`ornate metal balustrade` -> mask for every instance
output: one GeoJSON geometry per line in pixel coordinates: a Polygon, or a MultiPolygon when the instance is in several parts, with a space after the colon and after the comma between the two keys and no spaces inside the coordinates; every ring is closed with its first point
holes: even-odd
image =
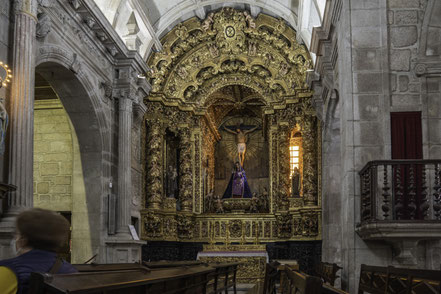
{"type": "Polygon", "coordinates": [[[365,223],[383,221],[441,221],[441,160],[389,160],[385,161],[370,161],[359,173],[360,177],[361,197],[361,224],[365,223]]]}

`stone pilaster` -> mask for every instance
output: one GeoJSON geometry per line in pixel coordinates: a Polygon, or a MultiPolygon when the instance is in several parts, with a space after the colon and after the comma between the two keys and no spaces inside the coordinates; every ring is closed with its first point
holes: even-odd
{"type": "Polygon", "coordinates": [[[117,228],[116,232],[119,234],[129,234],[128,226],[131,222],[130,203],[132,194],[131,171],[131,140],[132,118],[132,109],[133,103],[131,99],[127,98],[119,98],[119,120],[118,153],[118,202],[117,200],[118,207],[117,228]]]}
{"type": "Polygon", "coordinates": [[[10,103],[10,151],[9,174],[9,183],[17,186],[17,190],[11,193],[9,200],[9,212],[13,214],[17,213],[21,210],[33,206],[33,121],[34,99],[35,59],[35,44],[37,1],[33,0],[25,0],[21,1],[15,1],[15,21],[13,47],[13,61],[12,65],[13,77],[10,103]]]}
{"type": "Polygon", "coordinates": [[[162,126],[160,120],[149,120],[147,128],[147,180],[147,209],[158,210],[161,208],[162,200],[162,169],[162,132],[161,130],[162,126]]]}
{"type": "Polygon", "coordinates": [[[316,139],[317,135],[316,128],[316,117],[309,115],[305,115],[303,118],[303,123],[302,130],[304,135],[302,139],[303,145],[303,193],[304,197],[305,205],[312,206],[317,204],[317,186],[316,145],[316,139]]]}
{"type": "Polygon", "coordinates": [[[191,212],[192,210],[193,179],[192,174],[192,164],[191,160],[192,158],[191,154],[192,150],[191,145],[191,133],[189,127],[185,127],[179,130],[180,136],[180,154],[179,177],[180,177],[179,184],[179,196],[181,203],[181,211],[191,212]]]}
{"type": "Polygon", "coordinates": [[[288,210],[289,184],[290,159],[289,144],[289,139],[290,131],[288,125],[281,125],[279,128],[279,146],[278,150],[279,156],[279,210],[285,211],[288,210]]]}

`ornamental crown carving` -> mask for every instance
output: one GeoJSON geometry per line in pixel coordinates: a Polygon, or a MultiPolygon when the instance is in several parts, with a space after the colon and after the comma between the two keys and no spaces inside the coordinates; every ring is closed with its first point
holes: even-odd
{"type": "Polygon", "coordinates": [[[178,25],[161,40],[164,50],[151,55],[147,63],[152,70],[148,74],[152,88],[150,99],[156,100],[160,99],[170,105],[178,105],[198,111],[204,111],[209,105],[208,97],[221,88],[230,85],[242,85],[252,88],[264,98],[267,107],[271,108],[277,104],[278,109],[287,100],[297,96],[305,97],[304,93],[310,93],[306,81],[307,70],[311,68],[312,64],[309,54],[305,46],[297,43],[296,38],[296,32],[283,21],[261,13],[255,20],[247,11],[242,11],[227,7],[208,15],[206,19],[201,22],[195,17],[178,25]]]}

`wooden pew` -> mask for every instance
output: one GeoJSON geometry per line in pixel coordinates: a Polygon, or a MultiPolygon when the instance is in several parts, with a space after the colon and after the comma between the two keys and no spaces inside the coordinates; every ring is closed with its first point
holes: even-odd
{"type": "Polygon", "coordinates": [[[324,282],[330,284],[328,285],[334,286],[335,282],[335,281],[338,277],[337,272],[343,268],[334,263],[321,262],[316,266],[315,271],[317,276],[321,278],[324,282]]]}
{"type": "Polygon", "coordinates": [[[321,279],[317,277],[311,276],[286,268],[285,270],[288,283],[288,289],[283,289],[283,293],[290,294],[320,294],[322,290],[322,283],[321,279]]]}
{"type": "Polygon", "coordinates": [[[141,268],[132,270],[84,272],[74,274],[50,275],[52,274],[31,273],[30,290],[29,294],[50,294],[68,293],[72,294],[87,293],[95,294],[100,293],[112,294],[117,293],[132,294],[136,293],[155,294],[182,294],[207,293],[207,285],[210,275],[214,273],[216,269],[205,265],[198,266],[160,269],[151,271],[145,268],[141,268]]]}
{"type": "Polygon", "coordinates": [[[361,267],[359,287],[359,294],[366,293],[376,294],[401,293],[406,294],[410,293],[415,294],[440,294],[441,292],[440,286],[441,282],[441,271],[400,268],[396,268],[391,266],[387,267],[368,266],[363,264],[361,267]]]}

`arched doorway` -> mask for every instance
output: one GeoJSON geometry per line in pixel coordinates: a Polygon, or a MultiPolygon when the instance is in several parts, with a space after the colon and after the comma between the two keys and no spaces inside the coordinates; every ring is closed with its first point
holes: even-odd
{"type": "Polygon", "coordinates": [[[36,91],[34,131],[35,136],[34,163],[35,181],[34,198],[38,206],[60,211],[71,215],[72,233],[72,263],[83,263],[101,250],[102,246],[103,208],[103,186],[96,183],[102,183],[103,173],[103,141],[101,131],[101,124],[98,120],[96,109],[93,105],[91,91],[87,91],[85,84],[70,70],[58,63],[52,62],[43,62],[36,67],[36,91]]]}

